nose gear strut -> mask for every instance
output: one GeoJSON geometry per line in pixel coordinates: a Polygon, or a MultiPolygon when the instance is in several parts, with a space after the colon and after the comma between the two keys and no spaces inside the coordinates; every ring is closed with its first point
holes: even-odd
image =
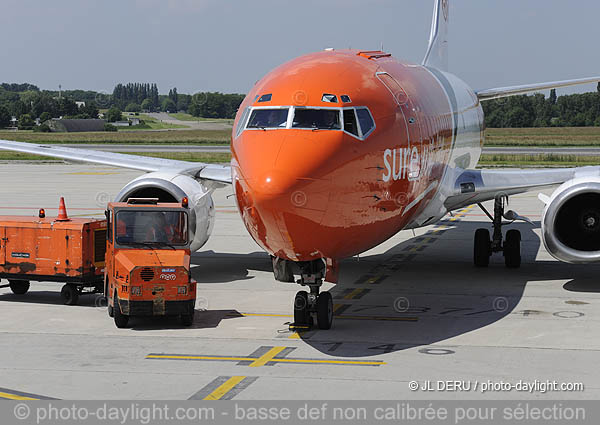
{"type": "Polygon", "coordinates": [[[517,220],[524,221],[533,224],[528,218],[520,216],[512,210],[504,211],[505,207],[508,203],[508,196],[504,194],[496,196],[494,202],[494,212],[493,217],[480,202],[477,204],[492,222],[493,230],[492,238],[490,240],[490,233],[488,229],[484,228],[476,229],[474,240],[474,264],[478,267],[487,267],[492,254],[498,252],[503,252],[506,267],[511,268],[518,268],[521,264],[521,235],[519,230],[513,229],[507,231],[505,240],[503,240],[502,230],[502,226],[509,224],[517,220]],[[503,218],[511,221],[507,222],[502,222],[503,218]]]}
{"type": "Polygon", "coordinates": [[[309,292],[305,291],[300,291],[296,294],[294,302],[294,326],[301,327],[312,327],[315,315],[319,329],[330,329],[333,321],[333,307],[332,296],[328,291],[320,292],[320,291],[326,271],[326,263],[321,259],[298,263],[301,272],[300,279],[295,282],[298,284],[309,287],[309,292]]]}

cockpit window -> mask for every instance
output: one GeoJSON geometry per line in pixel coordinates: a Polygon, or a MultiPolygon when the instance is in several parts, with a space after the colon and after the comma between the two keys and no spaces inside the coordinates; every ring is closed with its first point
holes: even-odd
{"type": "Polygon", "coordinates": [[[272,100],[272,94],[263,94],[258,101],[259,103],[262,102],[268,102],[272,100]]]}
{"type": "Polygon", "coordinates": [[[338,109],[318,109],[296,108],[292,126],[294,128],[323,129],[341,129],[340,114],[338,109]]]}
{"type": "Polygon", "coordinates": [[[344,131],[345,131],[357,137],[359,137],[357,122],[355,114],[354,109],[344,109],[343,113],[344,117],[344,131]]]}
{"type": "Polygon", "coordinates": [[[344,103],[351,103],[351,98],[347,95],[341,95],[341,101],[344,103]]]}
{"type": "Polygon", "coordinates": [[[332,94],[326,94],[326,93],[322,95],[322,102],[333,103],[337,103],[338,101],[337,96],[332,94]]]}
{"type": "Polygon", "coordinates": [[[364,108],[357,108],[356,111],[360,125],[363,137],[366,137],[374,127],[374,122],[372,117],[368,109],[364,108]]]}
{"type": "Polygon", "coordinates": [[[246,107],[248,108],[245,108],[239,121],[236,130],[236,137],[240,137],[239,136],[243,130],[250,111],[250,107],[246,107]]]}
{"type": "Polygon", "coordinates": [[[247,127],[248,128],[286,128],[289,108],[278,108],[276,109],[254,109],[251,114],[247,127]]]}

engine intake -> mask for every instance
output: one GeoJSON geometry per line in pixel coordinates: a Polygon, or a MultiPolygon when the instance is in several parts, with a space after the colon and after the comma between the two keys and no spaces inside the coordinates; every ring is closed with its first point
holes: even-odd
{"type": "Polygon", "coordinates": [[[555,191],[546,207],[542,220],[542,237],[547,250],[554,257],[562,261],[573,263],[586,263],[600,261],[600,180],[594,178],[586,180],[578,179],[565,183],[555,191]]]}

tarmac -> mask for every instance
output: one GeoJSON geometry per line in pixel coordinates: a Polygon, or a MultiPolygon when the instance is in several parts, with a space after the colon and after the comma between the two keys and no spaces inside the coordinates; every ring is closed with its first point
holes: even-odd
{"type": "MultiPolygon", "coordinates": [[[[269,257],[254,243],[241,222],[229,187],[215,192],[216,222],[211,240],[193,257],[193,276],[198,282],[196,319],[190,328],[182,327],[175,318],[135,318],[128,329],[116,329],[100,295],[82,296],[78,306],[64,306],[60,299],[60,283],[33,283],[27,295],[15,295],[7,288],[0,289],[0,399],[230,399],[238,400],[429,399],[598,399],[600,395],[600,370],[597,366],[600,347],[600,286],[598,265],[568,265],[552,259],[541,242],[539,224],[543,206],[534,193],[511,197],[510,208],[534,220],[534,226],[522,222],[508,227],[521,230],[523,263],[520,269],[505,269],[502,254],[495,254],[488,269],[476,269],[472,263],[474,229],[489,226],[489,220],[477,207],[467,208],[431,227],[401,232],[383,244],[342,263],[340,282],[336,285],[326,284],[334,296],[335,320],[331,330],[311,330],[298,333],[291,329],[293,297],[301,287],[274,281],[269,257]],[[523,383],[549,382],[568,387],[552,391],[524,390],[523,383]],[[572,392],[573,384],[585,387],[572,392]]],[[[87,164],[0,164],[0,215],[35,215],[42,206],[49,216],[56,214],[60,195],[65,197],[69,215],[103,217],[104,206],[139,172],[87,164]]]]}

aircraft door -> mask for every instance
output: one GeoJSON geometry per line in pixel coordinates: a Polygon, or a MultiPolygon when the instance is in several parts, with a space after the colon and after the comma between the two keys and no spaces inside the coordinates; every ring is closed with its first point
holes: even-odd
{"type": "Polygon", "coordinates": [[[407,162],[408,168],[408,180],[418,180],[421,174],[421,169],[422,139],[420,117],[421,115],[417,108],[399,82],[386,72],[377,72],[376,76],[388,89],[394,98],[404,117],[406,123],[408,135],[408,150],[409,158],[407,162]]]}

